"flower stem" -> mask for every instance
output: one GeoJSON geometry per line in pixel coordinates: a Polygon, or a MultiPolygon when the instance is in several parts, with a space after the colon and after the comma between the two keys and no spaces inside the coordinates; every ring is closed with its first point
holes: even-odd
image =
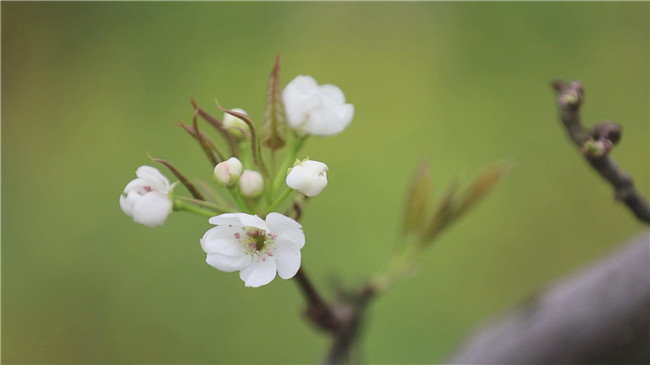
{"type": "Polygon", "coordinates": [[[181,196],[178,198],[191,203],[211,209],[218,213],[225,213],[230,212],[230,210],[217,204],[205,201],[190,198],[181,196]]]}
{"type": "Polygon", "coordinates": [[[283,193],[269,206],[268,211],[270,212],[274,211],[277,206],[283,202],[293,191],[294,190],[288,187],[287,187],[283,193]]]}
{"type": "Polygon", "coordinates": [[[253,167],[253,163],[252,159],[251,150],[248,148],[246,148],[245,144],[248,143],[247,140],[242,140],[238,142],[238,146],[240,151],[240,161],[241,161],[244,168],[245,169],[252,169],[253,167]]]}
{"type": "Polygon", "coordinates": [[[191,212],[195,214],[207,217],[212,217],[216,215],[215,211],[206,209],[189,204],[180,199],[176,199],[173,206],[174,210],[191,212]]]}
{"type": "Polygon", "coordinates": [[[249,206],[243,199],[242,196],[239,191],[239,190],[238,186],[237,188],[229,189],[229,191],[239,209],[244,212],[250,213],[251,208],[249,206]]]}
{"type": "Polygon", "coordinates": [[[278,188],[281,183],[282,178],[286,177],[286,170],[289,168],[290,164],[294,162],[307,137],[308,136],[300,137],[296,136],[293,140],[292,148],[290,150],[285,159],[280,166],[280,167],[276,172],[272,187],[273,191],[278,188]]]}

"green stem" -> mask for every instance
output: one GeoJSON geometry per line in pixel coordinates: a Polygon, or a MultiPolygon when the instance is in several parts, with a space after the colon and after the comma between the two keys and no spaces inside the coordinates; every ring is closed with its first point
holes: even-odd
{"type": "Polygon", "coordinates": [[[269,206],[268,211],[270,212],[274,211],[276,207],[284,201],[293,191],[294,190],[288,187],[287,187],[283,193],[269,206]]]}
{"type": "Polygon", "coordinates": [[[205,201],[190,198],[181,196],[178,198],[191,203],[204,207],[211,209],[218,213],[225,213],[230,212],[230,210],[217,204],[205,201]]]}
{"type": "Polygon", "coordinates": [[[399,244],[403,247],[401,251],[393,252],[388,260],[385,270],[374,277],[371,281],[376,288],[378,292],[384,292],[392,287],[400,281],[408,277],[417,270],[424,253],[423,244],[408,238],[399,244]]]}
{"type": "Polygon", "coordinates": [[[289,167],[295,160],[307,137],[308,136],[300,137],[296,136],[293,141],[293,144],[291,149],[277,171],[271,188],[274,191],[280,186],[282,179],[286,177],[286,172],[289,167]]]}
{"type": "Polygon", "coordinates": [[[248,143],[247,140],[243,139],[239,141],[238,145],[240,152],[240,160],[245,170],[246,169],[252,169],[253,163],[252,159],[251,150],[248,148],[246,148],[245,144],[248,143]]]}
{"type": "Polygon", "coordinates": [[[239,209],[243,212],[251,213],[250,212],[251,208],[250,207],[243,199],[241,194],[240,193],[238,186],[228,190],[233,198],[239,209]]]}
{"type": "Polygon", "coordinates": [[[216,214],[214,211],[195,206],[187,203],[177,198],[174,202],[174,210],[185,211],[199,215],[207,217],[212,217],[216,214]]]}

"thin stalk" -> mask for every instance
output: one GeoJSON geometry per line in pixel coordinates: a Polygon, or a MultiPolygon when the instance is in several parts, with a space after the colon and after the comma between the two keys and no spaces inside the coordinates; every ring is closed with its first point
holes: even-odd
{"type": "Polygon", "coordinates": [[[228,190],[233,198],[236,204],[240,210],[249,213],[251,212],[251,208],[243,199],[241,195],[238,186],[237,188],[233,188],[228,190]]]}
{"type": "Polygon", "coordinates": [[[204,207],[211,209],[218,213],[226,213],[231,211],[228,209],[217,204],[205,201],[195,199],[181,196],[178,198],[191,203],[204,207]]]}
{"type": "Polygon", "coordinates": [[[271,187],[273,191],[280,186],[282,179],[286,177],[286,172],[290,165],[295,161],[300,150],[304,144],[305,139],[306,141],[306,136],[304,137],[296,137],[293,141],[292,147],[278,170],[275,172],[276,174],[271,187]]]}
{"type": "Polygon", "coordinates": [[[268,211],[272,212],[280,204],[293,192],[293,189],[287,187],[281,195],[269,206],[268,211]]]}
{"type": "Polygon", "coordinates": [[[187,203],[177,198],[174,202],[174,210],[182,211],[186,211],[192,213],[206,217],[211,217],[215,216],[215,211],[209,210],[193,205],[187,203]]]}

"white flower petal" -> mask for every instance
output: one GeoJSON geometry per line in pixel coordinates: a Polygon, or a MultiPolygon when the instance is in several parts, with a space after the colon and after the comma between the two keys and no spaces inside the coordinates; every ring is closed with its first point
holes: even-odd
{"type": "Polygon", "coordinates": [[[298,134],[311,134],[325,136],[339,133],[345,129],[352,119],[353,113],[353,108],[351,104],[345,104],[345,97],[341,89],[334,85],[329,84],[318,86],[313,77],[300,75],[293,80],[285,87],[282,94],[288,123],[298,134]]]}
{"type": "Polygon", "coordinates": [[[314,174],[318,174],[324,171],[325,171],[329,170],[326,164],[319,161],[311,160],[305,160],[299,165],[309,172],[314,174]]]}
{"type": "Polygon", "coordinates": [[[141,196],[135,191],[129,191],[125,197],[123,193],[120,197],[120,206],[124,213],[129,216],[133,218],[133,211],[135,203],[139,200],[141,196]]]}
{"type": "Polygon", "coordinates": [[[351,104],[345,104],[341,106],[337,108],[337,110],[341,119],[342,123],[344,129],[348,126],[352,119],[354,115],[354,106],[351,104]]]}
{"type": "Polygon", "coordinates": [[[268,232],[269,229],[265,222],[259,216],[242,213],[227,213],[217,216],[209,218],[209,223],[216,225],[229,225],[241,227],[251,227],[260,229],[268,232]]]}
{"type": "Polygon", "coordinates": [[[266,222],[271,230],[275,233],[289,229],[293,229],[302,230],[301,224],[291,218],[279,213],[275,212],[270,212],[266,217],[266,222]]]}
{"type": "Polygon", "coordinates": [[[156,190],[164,194],[168,193],[171,189],[171,185],[168,179],[157,169],[153,167],[144,165],[146,166],[140,166],[136,171],[136,175],[140,178],[144,180],[149,184],[156,190]]]}
{"type": "Polygon", "coordinates": [[[263,230],[267,232],[269,231],[269,228],[265,222],[261,218],[256,215],[243,214],[239,214],[239,219],[242,225],[246,227],[252,227],[257,228],[263,230]]]}
{"type": "Polygon", "coordinates": [[[248,255],[242,256],[228,256],[216,253],[208,253],[206,260],[207,263],[217,269],[226,272],[231,272],[235,271],[240,270],[250,265],[252,261],[252,257],[248,255]]]}
{"type": "Polygon", "coordinates": [[[346,127],[342,119],[334,108],[322,105],[318,105],[310,110],[309,118],[304,125],[304,129],[312,135],[324,136],[333,135],[341,132],[346,127]]]}
{"type": "Polygon", "coordinates": [[[305,241],[304,233],[300,224],[294,220],[281,214],[273,212],[268,214],[266,218],[266,221],[272,232],[276,237],[276,243],[287,242],[287,241],[293,244],[296,248],[300,249],[304,247],[305,241]]]}
{"type": "Polygon", "coordinates": [[[139,178],[135,178],[137,179],[132,180],[128,183],[124,189],[124,192],[127,193],[134,191],[139,193],[142,195],[147,192],[144,188],[147,184],[146,180],[139,178]]]}
{"type": "Polygon", "coordinates": [[[302,166],[298,165],[293,167],[288,174],[286,180],[286,184],[293,189],[301,191],[301,192],[309,187],[311,181],[309,180],[308,174],[302,166]]]}
{"type": "Polygon", "coordinates": [[[243,213],[227,213],[216,216],[209,218],[209,223],[215,225],[235,225],[240,226],[241,224],[237,216],[240,214],[245,214],[243,213]]]}
{"type": "Polygon", "coordinates": [[[157,192],[154,191],[146,194],[137,201],[133,207],[133,218],[135,222],[151,227],[159,226],[163,224],[171,211],[172,203],[168,195],[157,192]]]}
{"type": "Polygon", "coordinates": [[[290,98],[284,98],[290,102],[285,102],[285,111],[287,116],[287,120],[290,126],[295,129],[302,126],[310,116],[310,110],[315,107],[321,104],[322,95],[316,93],[309,94],[303,94],[294,96],[290,98]]]}
{"type": "Polygon", "coordinates": [[[278,274],[282,279],[288,279],[294,277],[300,267],[301,261],[301,253],[299,248],[295,247],[292,243],[286,244],[284,242],[276,241],[276,248],[274,251],[274,256],[276,263],[278,274]]]}
{"type": "Polygon", "coordinates": [[[293,189],[298,190],[309,197],[313,197],[319,194],[327,185],[327,177],[326,172],[328,169],[327,165],[319,161],[305,160],[291,169],[286,178],[286,184],[293,189]]]}
{"type": "Polygon", "coordinates": [[[245,283],[245,287],[257,287],[268,284],[270,282],[275,278],[277,269],[275,259],[267,256],[265,260],[254,261],[251,265],[245,268],[240,271],[240,277],[245,283]]]}
{"type": "Polygon", "coordinates": [[[203,236],[200,241],[203,250],[207,253],[216,253],[228,256],[242,256],[246,254],[246,251],[243,243],[239,242],[237,237],[245,234],[242,228],[237,226],[220,225],[209,230],[203,236]]]}
{"type": "Polygon", "coordinates": [[[285,87],[285,91],[290,93],[294,92],[303,94],[313,92],[318,89],[318,84],[314,78],[308,75],[298,75],[285,87]]]}
{"type": "Polygon", "coordinates": [[[328,102],[334,105],[345,104],[345,97],[343,93],[340,88],[334,85],[330,84],[325,84],[320,86],[320,90],[325,96],[329,98],[328,102]]]}

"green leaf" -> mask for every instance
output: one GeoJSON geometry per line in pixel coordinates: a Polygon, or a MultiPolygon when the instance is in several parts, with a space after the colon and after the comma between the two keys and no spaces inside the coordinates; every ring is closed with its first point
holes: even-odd
{"type": "Polygon", "coordinates": [[[285,138],[287,126],[286,116],[280,88],[280,57],[278,53],[274,67],[270,75],[268,85],[267,98],[263,120],[263,128],[262,133],[264,145],[273,150],[281,148],[286,144],[285,138]]]}
{"type": "Polygon", "coordinates": [[[422,223],[427,219],[429,213],[431,200],[433,193],[431,172],[429,160],[423,159],[413,174],[407,191],[403,225],[403,230],[405,234],[421,227],[422,223]]]}
{"type": "Polygon", "coordinates": [[[438,234],[444,230],[454,217],[454,200],[455,202],[458,187],[456,183],[452,183],[445,194],[439,202],[431,220],[422,237],[425,243],[433,240],[438,234]]]}
{"type": "Polygon", "coordinates": [[[497,165],[485,169],[480,176],[476,179],[472,185],[467,191],[459,203],[456,215],[459,216],[471,208],[487,195],[497,183],[510,169],[511,164],[507,162],[504,162],[497,165]]]}

